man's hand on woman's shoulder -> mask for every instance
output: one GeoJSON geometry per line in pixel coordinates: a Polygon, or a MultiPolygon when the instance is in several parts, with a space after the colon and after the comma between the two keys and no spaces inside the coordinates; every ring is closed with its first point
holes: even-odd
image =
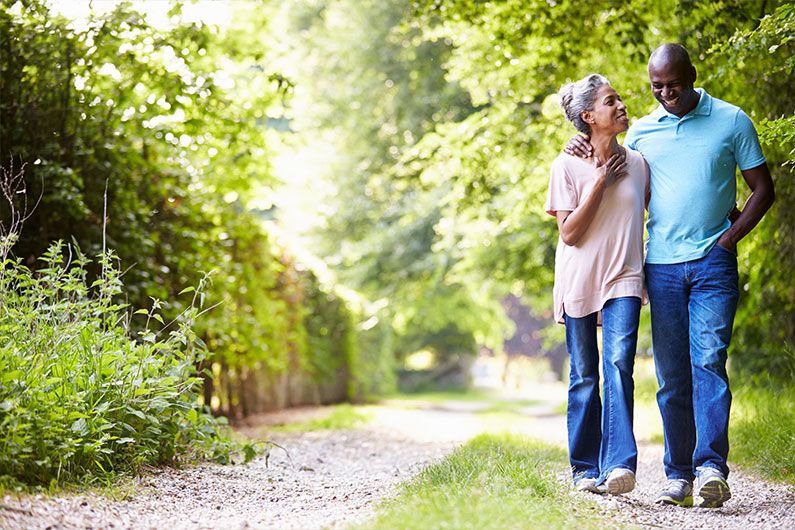
{"type": "Polygon", "coordinates": [[[590,136],[582,135],[577,135],[569,140],[567,144],[564,148],[564,153],[580,158],[589,158],[593,153],[593,148],[590,143],[590,136]]]}

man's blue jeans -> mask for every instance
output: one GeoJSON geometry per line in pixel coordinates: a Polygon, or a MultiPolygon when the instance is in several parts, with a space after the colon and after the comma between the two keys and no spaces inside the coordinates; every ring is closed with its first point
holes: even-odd
{"type": "Polygon", "coordinates": [[[700,259],[676,264],[645,264],[647,290],[650,301],[653,347],[659,389],[657,399],[663,422],[665,447],[664,466],[668,479],[693,479],[699,467],[715,467],[728,476],[727,458],[729,449],[728,430],[731,396],[726,368],[727,355],[739,294],[736,254],[716,244],[706,256],[700,259]]]}
{"type": "Polygon", "coordinates": [[[570,381],[568,393],[567,421],[570,461],[575,481],[582,477],[597,478],[601,484],[612,469],[621,467],[636,471],[637,448],[633,432],[633,398],[634,390],[633,375],[641,300],[635,297],[622,297],[607,301],[602,310],[602,320],[604,395],[604,411],[599,394],[599,353],[597,343],[597,312],[578,319],[565,315],[567,349],[570,355],[570,381]]]}

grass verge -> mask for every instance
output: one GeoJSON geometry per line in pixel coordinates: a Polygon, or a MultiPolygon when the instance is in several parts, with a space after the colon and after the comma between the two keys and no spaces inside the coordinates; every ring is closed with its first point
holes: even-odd
{"type": "Polygon", "coordinates": [[[493,393],[485,389],[477,388],[465,388],[462,387],[443,390],[411,391],[397,392],[384,396],[386,399],[395,400],[424,401],[434,403],[441,403],[447,401],[487,401],[493,398],[493,393]]]}
{"type": "Polygon", "coordinates": [[[785,481],[795,485],[795,388],[778,387],[767,384],[746,384],[733,389],[734,396],[730,426],[731,460],[748,468],[767,478],[785,481]]]}
{"type": "Polygon", "coordinates": [[[627,528],[608,518],[597,516],[595,504],[583,496],[573,495],[569,485],[561,478],[569,476],[566,455],[563,449],[514,435],[479,435],[441,461],[426,468],[413,479],[401,486],[396,497],[386,501],[381,505],[375,518],[353,528],[406,529],[463,529],[556,528],[576,529],[595,528],[627,528]]]}
{"type": "Polygon", "coordinates": [[[369,421],[371,417],[368,413],[361,411],[359,408],[346,403],[330,407],[330,411],[327,415],[304,422],[280,425],[266,428],[269,431],[278,432],[314,431],[323,430],[344,430],[357,428],[369,421]]]}

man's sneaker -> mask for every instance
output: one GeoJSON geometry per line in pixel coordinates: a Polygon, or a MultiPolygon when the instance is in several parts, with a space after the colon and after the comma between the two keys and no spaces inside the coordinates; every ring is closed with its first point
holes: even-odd
{"type": "Polygon", "coordinates": [[[665,489],[657,498],[655,502],[661,504],[676,505],[686,507],[693,505],[693,485],[691,481],[684,479],[669,479],[665,489]]]}
{"type": "Polygon", "coordinates": [[[701,498],[699,505],[701,507],[712,508],[721,507],[725,502],[731,498],[731,493],[726,480],[722,472],[716,468],[708,467],[700,467],[698,470],[697,483],[697,491],[696,495],[701,498]]]}
{"type": "Polygon", "coordinates": [[[635,486],[635,473],[629,469],[623,468],[616,468],[609,473],[602,489],[605,492],[612,495],[618,495],[632,491],[635,486]]]}
{"type": "Polygon", "coordinates": [[[597,485],[598,480],[595,478],[588,477],[584,477],[577,480],[575,484],[576,491],[585,491],[595,493],[601,493],[597,485]]]}

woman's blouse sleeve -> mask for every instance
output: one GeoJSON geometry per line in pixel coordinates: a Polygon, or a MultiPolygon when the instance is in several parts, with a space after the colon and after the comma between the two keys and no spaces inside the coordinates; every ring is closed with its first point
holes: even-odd
{"type": "Polygon", "coordinates": [[[578,204],[578,199],[577,192],[569,174],[566,170],[564,161],[559,157],[552,164],[545,211],[550,215],[555,216],[557,211],[574,211],[578,204]]]}

